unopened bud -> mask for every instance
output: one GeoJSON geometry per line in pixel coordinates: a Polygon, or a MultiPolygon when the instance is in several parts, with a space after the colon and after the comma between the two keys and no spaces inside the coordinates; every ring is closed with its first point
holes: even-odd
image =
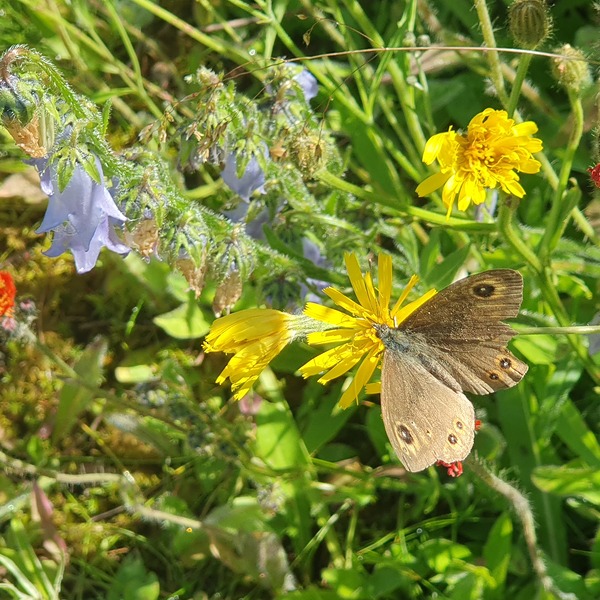
{"type": "Polygon", "coordinates": [[[511,33],[516,43],[522,47],[528,49],[535,49],[547,38],[551,30],[552,24],[552,20],[547,6],[544,0],[516,0],[511,6],[509,10],[509,25],[511,33]]]}
{"type": "Polygon", "coordinates": [[[587,61],[583,53],[579,50],[567,44],[555,51],[562,56],[553,59],[552,66],[552,71],[554,76],[559,83],[569,91],[578,94],[588,87],[592,84],[592,78],[587,61]]]}
{"type": "Polygon", "coordinates": [[[239,299],[242,293],[242,280],[239,270],[231,270],[225,277],[217,288],[212,307],[215,314],[218,317],[233,306],[239,299]]]}

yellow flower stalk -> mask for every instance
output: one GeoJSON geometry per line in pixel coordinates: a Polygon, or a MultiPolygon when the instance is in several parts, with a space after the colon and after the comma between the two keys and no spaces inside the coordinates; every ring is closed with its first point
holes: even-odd
{"type": "Polygon", "coordinates": [[[357,399],[362,388],[367,386],[382,358],[384,346],[375,331],[374,324],[384,324],[390,327],[397,326],[415,310],[437,293],[433,289],[420,298],[402,307],[410,291],[418,280],[417,276],[412,277],[393,308],[389,307],[392,291],[392,265],[390,256],[380,254],[378,265],[378,290],[374,285],[370,273],[362,274],[356,256],[352,254],[346,254],[345,261],[351,284],[357,299],[353,300],[334,288],[327,288],[323,291],[341,310],[327,307],[314,303],[308,303],[303,313],[311,318],[325,323],[332,328],[308,334],[308,343],[312,345],[336,344],[336,346],[322,353],[301,367],[300,371],[304,378],[327,371],[318,381],[324,384],[346,373],[360,362],[356,373],[340,400],[340,407],[345,408],[357,399]]]}
{"type": "Polygon", "coordinates": [[[262,371],[297,334],[294,324],[303,318],[276,310],[256,308],[245,310],[219,318],[213,323],[204,343],[204,351],[209,352],[221,352],[230,353],[234,355],[216,380],[219,385],[229,378],[234,396],[238,400],[248,393],[262,371]]]}
{"type": "Polygon", "coordinates": [[[457,197],[459,210],[465,210],[472,204],[482,204],[486,198],[486,189],[500,188],[505,192],[521,198],[526,194],[519,181],[518,172],[532,174],[540,171],[541,163],[531,155],[542,150],[542,140],[532,137],[538,130],[536,123],[529,121],[518,124],[509,118],[506,111],[487,108],[472,119],[464,136],[452,130],[432,136],[425,145],[422,161],[428,165],[437,160],[441,171],[429,177],[418,186],[416,191],[421,198],[442,187],[442,199],[450,214],[457,197]]]}

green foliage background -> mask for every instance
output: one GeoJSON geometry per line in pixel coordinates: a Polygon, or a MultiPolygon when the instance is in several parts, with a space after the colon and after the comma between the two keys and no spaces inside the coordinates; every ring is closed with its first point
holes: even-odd
{"type": "MultiPolygon", "coordinates": [[[[499,216],[455,211],[448,221],[439,196],[419,200],[413,190],[430,172],[420,160],[426,138],[451,126],[460,129],[486,107],[502,108],[489,54],[482,52],[481,3],[464,0],[386,1],[199,0],[195,2],[18,0],[1,4],[0,48],[23,43],[55,62],[74,91],[110,112],[107,138],[114,151],[143,163],[159,207],[161,260],[103,254],[99,265],[85,276],[75,276],[70,256],[50,260],[40,253],[48,243],[34,233],[46,207],[26,185],[22,153],[2,129],[1,267],[13,273],[21,296],[33,299],[38,308],[35,344],[1,347],[0,444],[4,469],[0,477],[0,597],[91,599],[291,598],[296,600],[396,598],[594,598],[600,596],[599,360],[583,336],[552,334],[518,337],[513,346],[531,368],[516,388],[473,400],[484,426],[476,438],[476,456],[459,479],[449,479],[441,469],[410,475],[400,467],[386,438],[378,404],[371,399],[343,412],[336,408],[344,380],[325,387],[293,374],[313,353],[300,343],[287,348],[260,377],[254,398],[235,405],[214,382],[227,357],[201,354],[201,341],[214,317],[212,306],[232,255],[243,275],[241,295],[232,310],[265,305],[300,310],[301,286],[317,279],[344,288],[343,252],[355,251],[364,265],[380,250],[394,255],[397,291],[413,272],[421,276],[420,291],[443,287],[462,274],[499,266],[520,269],[526,283],[520,326],[587,325],[598,311],[600,261],[597,197],[586,170],[598,162],[597,118],[598,15],[589,1],[558,2],[550,10],[555,25],[542,50],[551,51],[567,43],[585,52],[594,82],[579,95],[562,88],[552,76],[550,56],[533,56],[517,107],[525,119],[537,122],[547,161],[539,175],[521,177],[527,194],[514,211],[501,207],[499,216]],[[252,198],[249,219],[267,209],[271,219],[262,241],[251,240],[241,225],[220,217],[240,203],[221,181],[219,163],[191,164],[196,148],[181,131],[208,131],[209,116],[246,150],[286,150],[282,161],[264,159],[267,194],[252,198]],[[209,276],[198,300],[174,266],[178,248],[172,240],[185,226],[208,243],[209,276]],[[290,58],[316,75],[320,91],[309,107],[298,98],[290,103],[299,127],[286,127],[272,119],[278,88],[290,79],[290,58]],[[225,90],[212,107],[192,75],[205,67],[224,79],[225,90]],[[305,236],[318,246],[324,261],[316,266],[301,253],[305,236]],[[421,53],[389,49],[423,45],[421,53]],[[425,50],[432,44],[464,48],[425,50]]],[[[498,47],[516,47],[506,26],[509,2],[487,2],[498,47]]],[[[524,55],[500,53],[501,75],[509,91],[524,55]]],[[[218,126],[207,143],[222,144],[218,126]]]]}

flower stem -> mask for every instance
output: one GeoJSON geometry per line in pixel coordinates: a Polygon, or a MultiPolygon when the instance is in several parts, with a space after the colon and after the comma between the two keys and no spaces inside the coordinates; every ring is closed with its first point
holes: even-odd
{"type": "Polygon", "coordinates": [[[522,87],[530,63],[533,55],[527,53],[520,57],[515,79],[513,83],[511,92],[507,107],[508,118],[512,118],[515,111],[522,87]]]}
{"type": "Polygon", "coordinates": [[[504,197],[500,203],[498,218],[498,228],[504,238],[513,248],[530,266],[536,273],[541,273],[543,268],[541,263],[536,255],[524,242],[518,234],[512,220],[514,211],[514,207],[513,203],[508,201],[508,198],[504,197]]]}
{"type": "MultiPolygon", "coordinates": [[[[571,318],[567,313],[558,294],[558,292],[552,280],[552,272],[550,268],[546,267],[538,274],[538,280],[544,299],[549,306],[560,326],[564,328],[571,328],[571,318]]],[[[579,336],[567,332],[567,339],[596,385],[600,385],[600,366],[596,365],[590,357],[587,349],[583,344],[579,336]]]]}
{"type": "Polygon", "coordinates": [[[558,589],[549,575],[541,552],[538,546],[535,528],[535,521],[531,507],[525,495],[517,489],[490,471],[483,461],[478,460],[470,456],[464,463],[469,469],[487,485],[499,494],[505,497],[512,507],[522,526],[523,534],[534,570],[544,590],[548,593],[553,594],[559,598],[568,598],[568,596],[558,589]]]}
{"type": "Polygon", "coordinates": [[[563,326],[533,327],[519,326],[515,328],[518,332],[519,336],[528,335],[566,335],[570,334],[585,335],[589,335],[600,334],[600,325],[591,325],[587,326],[563,326]]]}
{"type": "Polygon", "coordinates": [[[495,49],[497,46],[493,32],[493,28],[485,0],[475,0],[474,4],[478,15],[485,43],[490,50],[485,54],[489,62],[491,71],[490,76],[502,105],[508,106],[508,97],[506,93],[499,54],[495,49]]]}
{"type": "Polygon", "coordinates": [[[576,206],[579,199],[578,188],[574,188],[570,193],[566,191],[576,151],[580,143],[583,132],[584,118],[583,109],[580,97],[573,93],[569,93],[573,117],[573,125],[570,138],[566,148],[559,177],[559,183],[554,193],[553,202],[547,220],[546,228],[538,249],[538,254],[543,264],[550,259],[551,253],[558,243],[568,222],[569,216],[576,206]]]}

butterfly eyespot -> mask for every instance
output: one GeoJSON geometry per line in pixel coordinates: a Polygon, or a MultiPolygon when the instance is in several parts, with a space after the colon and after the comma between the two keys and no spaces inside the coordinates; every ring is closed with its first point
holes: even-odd
{"type": "Polygon", "coordinates": [[[495,372],[490,372],[488,375],[490,380],[491,380],[495,381],[499,379],[499,375],[495,372]]]}
{"type": "Polygon", "coordinates": [[[410,432],[406,426],[402,425],[398,425],[397,429],[400,437],[405,443],[410,444],[413,442],[413,438],[410,432]]]}
{"type": "Polygon", "coordinates": [[[477,296],[481,298],[489,298],[494,293],[495,289],[494,285],[488,284],[479,284],[473,287],[473,293],[477,296]]]}
{"type": "Polygon", "coordinates": [[[458,442],[458,438],[453,434],[450,434],[448,437],[448,441],[449,443],[454,445],[455,444],[458,442]]]}
{"type": "Polygon", "coordinates": [[[463,423],[459,420],[457,420],[455,424],[457,429],[463,430],[463,423]]]}
{"type": "Polygon", "coordinates": [[[506,369],[510,368],[512,364],[510,360],[507,358],[502,358],[501,360],[500,358],[499,364],[501,368],[506,369]]]}

